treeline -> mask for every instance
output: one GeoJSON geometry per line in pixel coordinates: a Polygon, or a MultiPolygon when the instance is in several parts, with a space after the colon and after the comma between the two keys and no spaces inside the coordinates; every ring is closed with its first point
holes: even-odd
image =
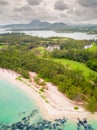
{"type": "Polygon", "coordinates": [[[90,40],[75,40],[70,38],[58,37],[43,38],[35,36],[30,36],[29,34],[29,36],[22,33],[8,33],[6,34],[0,34],[0,44],[10,45],[14,45],[21,44],[25,45],[29,47],[29,49],[31,49],[35,47],[42,46],[47,47],[51,45],[57,45],[61,48],[60,49],[83,49],[85,45],[90,45],[92,42],[92,40],[88,41],[90,40]]]}
{"type": "Polygon", "coordinates": [[[0,67],[3,68],[10,69],[16,71],[26,78],[29,78],[29,71],[37,72],[39,76],[40,76],[46,80],[51,82],[57,86],[60,91],[67,95],[70,99],[78,101],[83,101],[84,105],[88,110],[92,112],[97,111],[97,77],[94,75],[90,75],[88,78],[88,80],[85,79],[82,72],[78,70],[70,70],[66,68],[62,65],[51,60],[45,59],[41,57],[36,56],[33,52],[33,51],[27,49],[23,49],[23,45],[22,47],[16,46],[11,46],[4,50],[1,50],[0,53],[0,67]]]}
{"type": "Polygon", "coordinates": [[[84,63],[90,68],[95,71],[97,71],[97,51],[94,52],[86,50],[87,49],[77,50],[71,49],[67,50],[63,49],[65,50],[60,50],[56,49],[51,52],[51,57],[56,58],[64,58],[76,61],[84,63]]]}
{"type": "Polygon", "coordinates": [[[97,72],[97,58],[93,58],[95,59],[91,59],[87,61],[86,65],[91,69],[97,72]]]}

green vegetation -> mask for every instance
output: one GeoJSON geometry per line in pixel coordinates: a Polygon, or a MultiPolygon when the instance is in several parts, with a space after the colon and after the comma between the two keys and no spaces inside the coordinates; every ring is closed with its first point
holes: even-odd
{"type": "Polygon", "coordinates": [[[34,81],[37,82],[35,83],[39,85],[40,83],[40,81],[38,77],[36,77],[38,76],[34,77],[34,81]]]}
{"type": "Polygon", "coordinates": [[[62,33],[69,33],[80,32],[90,34],[97,34],[97,26],[95,25],[88,26],[90,25],[82,26],[84,25],[80,26],[70,26],[64,29],[65,28],[55,31],[59,33],[61,32],[62,33]]]}
{"type": "Polygon", "coordinates": [[[2,47],[4,46],[0,45],[0,49],[4,48],[2,47]]]}
{"type": "Polygon", "coordinates": [[[1,44],[0,47],[0,49],[2,49],[6,48],[6,46],[1,44]]]}
{"type": "Polygon", "coordinates": [[[44,47],[39,47],[35,48],[32,50],[34,54],[41,57],[45,55],[44,54],[46,55],[47,53],[44,47]]]}
{"type": "Polygon", "coordinates": [[[89,51],[93,52],[97,51],[97,46],[95,45],[91,46],[93,47],[86,49],[89,51]]]}
{"type": "MultiPolygon", "coordinates": [[[[77,69],[82,71],[85,77],[89,76],[90,73],[94,73],[97,77],[97,72],[94,71],[87,67],[85,64],[77,62],[72,60],[62,59],[54,59],[56,58],[52,59],[57,62],[61,63],[68,68],[73,69],[77,69]]],[[[96,66],[95,69],[97,68],[96,66]]]]}
{"type": "Polygon", "coordinates": [[[21,76],[19,76],[15,79],[22,81],[21,78],[21,76]]]}
{"type": "Polygon", "coordinates": [[[78,107],[76,106],[73,108],[76,110],[78,110],[78,107]]]}
{"type": "Polygon", "coordinates": [[[87,62],[87,66],[92,69],[92,70],[97,71],[97,59],[95,58],[96,59],[88,60],[87,62]]]}
{"type": "Polygon", "coordinates": [[[49,102],[46,98],[45,102],[46,100],[46,103],[50,103],[49,102]]]}
{"type": "MultiPolygon", "coordinates": [[[[94,62],[94,59],[97,59],[97,51],[91,51],[87,49],[82,48],[84,49],[82,49],[80,46],[80,48],[76,46],[72,46],[73,42],[72,44],[69,44],[71,45],[70,48],[68,44],[68,46],[65,45],[65,47],[63,43],[62,47],[63,46],[60,50],[56,49],[54,49],[51,53],[51,57],[53,58],[62,59],[62,58],[71,60],[76,61],[82,63],[83,63],[87,66],[91,68],[92,70],[96,71],[96,69],[94,69],[94,67],[90,67],[88,64],[89,61],[89,65],[91,61],[92,62],[94,62]]],[[[97,66],[97,62],[95,62],[95,66],[96,67],[97,66]]],[[[97,46],[97,43],[95,43],[95,46],[97,46]]],[[[92,41],[90,44],[91,46],[92,41]]],[[[92,64],[94,63],[91,63],[92,64]]]]}
{"type": "Polygon", "coordinates": [[[95,97],[93,96],[92,95],[91,99],[88,100],[88,106],[87,104],[86,108],[93,113],[97,110],[97,106],[96,101],[97,101],[95,97]]]}
{"type": "Polygon", "coordinates": [[[44,88],[43,86],[40,90],[40,92],[42,92],[43,94],[44,90],[44,88]]]}
{"type": "MultiPolygon", "coordinates": [[[[35,72],[39,75],[38,79],[35,79],[37,83],[43,86],[45,85],[45,82],[40,82],[39,77],[40,77],[46,80],[47,81],[51,82],[58,87],[59,91],[60,91],[67,95],[67,97],[71,99],[80,102],[78,101],[83,102],[83,106],[90,111],[93,112],[97,111],[97,76],[96,71],[97,61],[96,63],[97,57],[97,51],[89,51],[85,49],[84,48],[85,45],[92,45],[90,44],[94,42],[93,41],[81,40],[83,41],[64,38],[55,37],[47,38],[42,38],[30,36],[26,36],[23,34],[2,34],[4,35],[0,35],[0,42],[4,44],[3,45],[8,47],[6,47],[2,49],[0,49],[0,67],[3,68],[10,69],[19,73],[25,78],[29,78],[29,73],[30,71],[35,72]],[[54,45],[58,45],[60,49],[52,49],[52,51],[48,51],[46,47],[54,47],[54,45]],[[94,72],[90,69],[94,69],[95,73],[91,73],[89,72],[94,72]],[[89,70],[85,65],[89,66],[89,70]],[[69,64],[71,65],[66,65],[69,64]],[[86,76],[87,78],[84,77],[86,76]]],[[[95,41],[95,46],[97,46],[97,41],[95,41]]],[[[46,101],[44,95],[41,95],[45,100],[46,101]]],[[[41,91],[43,92],[43,88],[41,91]]]]}
{"type": "Polygon", "coordinates": [[[45,81],[41,81],[39,77],[37,76],[33,78],[35,79],[34,80],[36,83],[37,84],[41,86],[45,86],[45,81]]]}

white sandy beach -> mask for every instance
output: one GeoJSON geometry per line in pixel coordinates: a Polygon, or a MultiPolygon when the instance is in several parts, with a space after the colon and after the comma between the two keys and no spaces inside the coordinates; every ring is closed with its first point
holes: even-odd
{"type": "Polygon", "coordinates": [[[46,98],[48,101],[48,103],[41,97],[39,93],[37,88],[35,87],[35,83],[33,79],[34,77],[33,73],[30,73],[32,79],[31,80],[32,82],[27,81],[29,80],[21,79],[25,82],[20,81],[16,79],[19,75],[14,72],[8,70],[2,69],[0,69],[0,79],[4,79],[9,81],[14,84],[18,87],[24,91],[26,91],[29,96],[34,99],[38,106],[45,119],[52,120],[58,118],[66,117],[68,119],[72,120],[76,120],[77,118],[81,118],[81,119],[85,118],[90,119],[88,120],[95,119],[93,120],[97,119],[97,113],[92,114],[89,112],[88,112],[83,108],[79,105],[79,106],[74,102],[70,100],[56,89],[58,88],[56,87],[50,83],[46,83],[46,84],[48,88],[49,89],[45,90],[44,94],[46,98]],[[74,106],[75,107],[78,106],[78,110],[74,110],[74,106]]]}

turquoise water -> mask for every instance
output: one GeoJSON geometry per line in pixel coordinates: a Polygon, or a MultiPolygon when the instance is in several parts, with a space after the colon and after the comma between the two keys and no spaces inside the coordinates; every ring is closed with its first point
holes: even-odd
{"type": "Polygon", "coordinates": [[[0,81],[0,123],[5,123],[3,124],[12,123],[18,121],[24,116],[25,116],[32,112],[32,111],[37,109],[37,107],[35,103],[26,93],[27,92],[24,92],[19,88],[11,83],[7,81],[4,81],[3,79],[1,80],[0,81]]]}
{"type": "MultiPolygon", "coordinates": [[[[45,125],[41,123],[45,122],[42,117],[41,113],[40,113],[36,104],[30,97],[27,93],[21,90],[20,88],[9,82],[4,80],[5,79],[0,79],[0,124],[5,125],[7,125],[2,127],[1,126],[0,130],[4,130],[4,127],[6,130],[9,128],[5,127],[8,125],[13,125],[11,124],[16,123],[20,121],[24,125],[28,123],[31,127],[31,122],[33,125],[33,129],[31,130],[34,130],[34,127],[38,128],[40,130],[44,130],[44,127],[45,125]],[[25,118],[29,120],[25,122],[21,119],[25,117],[25,118]],[[39,125],[42,124],[41,129],[40,129],[39,125]]],[[[73,122],[68,121],[65,123],[58,126],[60,126],[60,130],[77,130],[77,124],[73,122]]],[[[97,130],[97,121],[90,121],[87,123],[91,124],[94,129],[95,130],[97,130]]],[[[56,124],[56,122],[50,122],[51,124],[49,128],[47,129],[50,130],[57,130],[57,128],[55,129],[53,126],[53,124],[56,124]]],[[[79,130],[84,130],[83,126],[82,128],[81,126],[79,130]]],[[[12,126],[10,128],[10,130],[11,130],[12,126]]],[[[24,129],[19,129],[21,130],[25,129],[23,128],[24,129]]],[[[47,121],[46,121],[47,123],[49,122],[47,121]]],[[[27,128],[28,130],[28,125],[27,128]]],[[[15,130],[15,126],[14,129],[15,130]]]]}
{"type": "Polygon", "coordinates": [[[97,130],[97,120],[93,121],[89,121],[89,124],[93,124],[92,125],[95,130],[97,130]]]}

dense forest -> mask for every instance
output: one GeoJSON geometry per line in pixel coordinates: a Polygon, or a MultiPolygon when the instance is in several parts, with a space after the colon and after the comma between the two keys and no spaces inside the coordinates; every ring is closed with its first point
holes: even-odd
{"type": "Polygon", "coordinates": [[[54,61],[55,58],[64,59],[64,58],[77,61],[83,63],[91,69],[92,69],[97,72],[97,49],[92,51],[92,47],[90,48],[85,49],[85,46],[93,44],[92,45],[96,48],[97,46],[97,41],[89,40],[91,41],[85,40],[75,40],[68,38],[53,37],[49,38],[42,38],[24,35],[24,34],[13,33],[11,34],[4,34],[0,35],[0,67],[13,70],[21,74],[24,78],[29,78],[29,71],[37,72],[38,76],[41,77],[47,81],[51,82],[57,86],[59,90],[60,91],[67,95],[67,97],[78,102],[83,102],[83,106],[88,110],[92,112],[93,112],[97,111],[97,77],[94,73],[90,73],[87,77],[88,78],[84,77],[83,72],[78,69],[71,69],[66,66],[65,66],[60,63],[54,61]],[[48,47],[52,48],[52,50],[48,49],[48,47]]]}

